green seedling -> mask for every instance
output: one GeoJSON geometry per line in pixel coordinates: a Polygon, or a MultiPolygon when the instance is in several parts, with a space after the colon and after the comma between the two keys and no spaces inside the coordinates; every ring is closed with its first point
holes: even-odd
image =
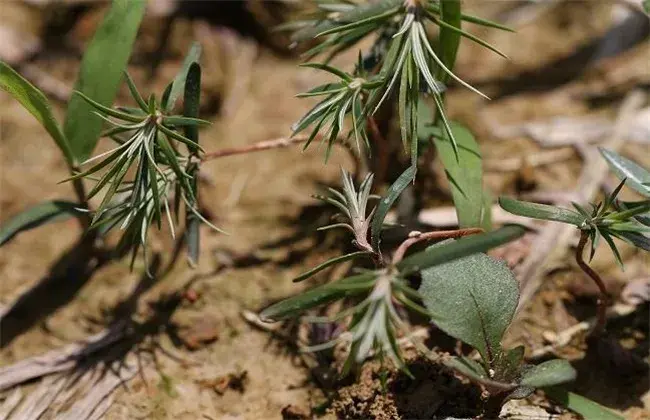
{"type": "Polygon", "coordinates": [[[606,324],[606,312],[608,301],[607,289],[599,274],[586,263],[583,256],[585,249],[589,244],[589,261],[593,257],[602,237],[605,241],[622,269],[623,262],[613,238],[621,240],[643,250],[650,251],[650,225],[649,221],[650,207],[650,173],[635,163],[608,150],[600,150],[613,171],[622,181],[602,202],[596,204],[592,203],[586,208],[577,203],[573,203],[574,210],[561,208],[554,206],[520,201],[505,197],[498,199],[501,207],[514,214],[527,217],[571,224],[580,230],[580,237],[575,256],[578,265],[597,285],[600,291],[597,323],[593,332],[599,334],[603,332],[606,324]],[[646,198],[646,200],[635,202],[621,202],[616,198],[625,184],[646,198]]]}

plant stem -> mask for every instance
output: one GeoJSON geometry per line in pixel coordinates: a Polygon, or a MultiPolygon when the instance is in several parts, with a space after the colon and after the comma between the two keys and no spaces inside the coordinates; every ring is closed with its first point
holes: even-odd
{"type": "Polygon", "coordinates": [[[389,156],[390,151],[385,138],[381,133],[377,123],[374,117],[370,116],[367,121],[367,125],[371,134],[377,149],[376,151],[378,159],[378,166],[376,172],[376,179],[380,182],[385,181],[387,175],[389,156]]]}
{"type": "Polygon", "coordinates": [[[393,257],[393,265],[399,263],[404,257],[409,247],[419,242],[435,239],[440,239],[459,238],[465,236],[484,232],[483,228],[467,228],[463,229],[442,231],[435,231],[423,233],[416,231],[411,232],[406,240],[400,244],[393,257]]]}
{"type": "MultiPolygon", "coordinates": [[[[73,180],[73,188],[74,190],[81,208],[88,208],[88,200],[82,178],[78,178],[73,180]]],[[[88,231],[91,223],[90,213],[84,213],[77,218],[81,225],[82,231],[88,231]]],[[[74,173],[72,169],[70,173],[74,173]]]]}
{"type": "Polygon", "coordinates": [[[299,136],[288,138],[284,137],[260,142],[245,146],[236,148],[228,148],[204,154],[201,158],[202,161],[208,161],[219,158],[234,155],[244,154],[271,149],[289,147],[293,145],[302,143],[308,140],[309,136],[299,136]]]}
{"type": "Polygon", "coordinates": [[[592,333],[598,335],[604,332],[606,324],[606,313],[608,302],[608,293],[605,285],[598,273],[587,264],[585,262],[583,258],[584,249],[588,240],[588,231],[582,231],[576,251],[576,261],[580,268],[590,277],[591,277],[598,287],[599,288],[600,294],[598,301],[598,305],[597,322],[592,333]]]}
{"type": "MultiPolygon", "coordinates": [[[[206,153],[198,158],[203,162],[205,162],[228,156],[238,155],[280,148],[285,148],[305,142],[310,138],[306,135],[299,135],[294,137],[284,137],[258,142],[253,144],[240,147],[228,148],[206,153]]],[[[362,167],[360,157],[356,155],[349,143],[345,142],[342,138],[338,138],[335,143],[341,146],[347,150],[355,165],[354,173],[357,173],[362,167]]],[[[322,138],[320,135],[317,135],[314,140],[322,138]]]]}

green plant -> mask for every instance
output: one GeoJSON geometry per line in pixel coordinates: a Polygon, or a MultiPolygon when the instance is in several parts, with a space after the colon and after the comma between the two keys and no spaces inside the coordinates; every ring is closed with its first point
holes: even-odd
{"type": "MultiPolygon", "coordinates": [[[[411,165],[404,173],[402,179],[414,180],[417,170],[417,159],[430,143],[430,138],[436,137],[436,148],[441,149],[448,144],[454,158],[443,159],[444,165],[477,168],[480,175],[480,154],[471,146],[472,153],[478,154],[478,162],[465,160],[459,132],[444,113],[444,97],[445,83],[452,80],[484,96],[452,73],[461,36],[505,56],[492,46],[460,28],[463,21],[504,30],[510,30],[496,23],[462,13],[459,0],[446,0],[441,2],[422,0],[385,0],[369,3],[357,3],[345,1],[315,0],[316,10],[304,19],[285,25],[283,29],[294,30],[292,38],[296,43],[315,39],[323,41],[305,53],[307,60],[326,53],[324,64],[310,63],[304,65],[325,71],[337,77],[339,81],[321,85],[300,96],[326,96],[292,127],[295,134],[313,126],[305,147],[309,145],[319,132],[328,127],[323,138],[327,139],[329,156],[332,144],[344,129],[344,120],[347,115],[352,115],[352,126],[346,138],[354,137],[359,148],[362,140],[368,149],[379,148],[378,139],[370,140],[365,126],[374,124],[373,115],[396,90],[402,142],[410,149],[411,165]],[[371,34],[377,35],[377,40],[368,52],[360,52],[357,64],[351,73],[327,64],[332,58],[371,34]],[[424,94],[429,94],[435,105],[435,111],[429,110],[427,115],[423,115],[424,94]],[[425,27],[428,23],[439,27],[438,42],[433,41],[425,27]],[[435,128],[434,132],[425,132],[428,126],[435,128]]],[[[392,186],[396,196],[390,198],[392,204],[409,182],[400,182],[392,186]]],[[[473,188],[482,188],[482,176],[471,178],[473,188]]],[[[467,226],[478,225],[477,220],[468,220],[463,216],[462,225],[467,226]]],[[[454,199],[458,209],[467,209],[467,203],[458,204],[456,193],[454,199]]],[[[477,207],[472,207],[477,214],[484,207],[482,199],[477,207]]],[[[449,170],[451,183],[456,182],[449,170]]],[[[473,196],[467,190],[464,197],[473,196]]],[[[459,188],[470,187],[460,184],[459,188]]],[[[379,208],[380,213],[388,210],[379,208]]]]}
{"type": "MultiPolygon", "coordinates": [[[[94,98],[99,104],[110,105],[116,96],[120,80],[132,48],[139,25],[143,16],[146,3],[141,0],[115,0],[89,45],[84,56],[75,89],[94,98]],[[111,49],[111,54],[106,54],[107,47],[111,49]]],[[[62,128],[52,114],[49,102],[43,93],[7,65],[0,61],[0,87],[11,95],[23,105],[43,126],[62,152],[71,173],[76,171],[80,162],[85,161],[97,143],[102,127],[102,120],[91,113],[91,107],[79,97],[71,99],[62,128]]],[[[47,202],[38,205],[20,215],[2,228],[0,245],[10,239],[15,233],[62,217],[77,216],[85,227],[89,224],[87,217],[77,211],[76,207],[86,208],[87,202],[86,193],[82,182],[77,180],[73,184],[79,203],[47,202]]]]}
{"type": "Polygon", "coordinates": [[[0,246],[19,232],[71,216],[79,218],[90,242],[119,226],[123,233],[116,249],[119,256],[132,251],[132,266],[139,249],[146,251],[149,228],[154,223],[160,230],[163,217],[167,220],[172,237],[177,232],[182,202],[186,210],[185,236],[190,264],[195,264],[198,258],[198,222],[203,222],[218,230],[199,213],[197,202],[197,181],[200,147],[198,143],[198,126],[209,123],[198,118],[201,72],[198,63],[201,48],[195,44],[188,54],[179,73],[162,94],[160,103],[153,94],[145,101],[132,80],[124,71],[144,11],[145,1],[115,0],[84,56],[74,94],[70,101],[62,130],[52,114],[47,98],[34,86],[4,63],[0,63],[0,85],[39,120],[63,153],[71,173],[69,180],[74,186],[78,202],[56,200],[39,204],[12,218],[0,230],[0,246]],[[137,108],[111,107],[123,74],[137,108]],[[117,147],[88,159],[100,137],[106,137],[117,143],[117,147]],[[180,96],[184,97],[182,115],[172,115],[175,105],[180,96]],[[104,194],[98,208],[92,209],[88,201],[100,193],[104,194]],[[126,176],[131,168],[135,169],[135,178],[127,181],[126,176]],[[93,188],[87,193],[85,181],[95,182],[93,188]],[[188,154],[181,153],[179,145],[185,145],[188,154]],[[102,132],[105,123],[112,127],[102,132]],[[108,47],[113,53],[106,54],[108,47]]]}
{"type": "Polygon", "coordinates": [[[598,304],[598,320],[593,333],[602,333],[606,324],[606,312],[608,299],[606,287],[599,275],[584,260],[583,256],[586,245],[590,246],[589,259],[592,259],[602,237],[613,253],[619,265],[623,268],[623,263],[613,238],[619,239],[643,250],[650,251],[650,239],[646,234],[650,232],[650,199],[636,202],[622,202],[616,198],[625,184],[646,198],[650,198],[650,173],[635,163],[610,151],[601,148],[601,152],[613,171],[622,181],[601,203],[591,204],[588,209],[574,202],[575,211],[548,205],[525,202],[501,196],[499,200],[501,207],[514,214],[537,219],[555,221],[575,225],[580,231],[580,237],[575,256],[578,265],[597,285],[601,294],[598,304]]]}
{"type": "MultiPolygon", "coordinates": [[[[337,80],[313,88],[300,97],[324,97],[292,127],[293,136],[310,129],[308,136],[298,139],[307,148],[317,137],[327,143],[326,159],[335,143],[354,141],[360,156],[381,149],[374,119],[379,108],[396,105],[401,137],[411,163],[373,207],[373,174],[368,174],[356,188],[352,175],[343,170],[341,191],[330,189],[328,196],[319,198],[339,209],[342,220],[322,229],[343,228],[351,232],[356,251],[328,260],[294,279],[301,282],[328,268],[349,260],[356,263],[349,275],[270,306],[260,313],[264,320],[280,320],[297,316],[315,307],[339,300],[352,304],[333,317],[308,318],[315,322],[347,322],[347,332],[331,340],[308,348],[319,351],[345,340],[351,345],[344,372],[376,354],[409,372],[396,339],[409,329],[405,308],[426,317],[447,333],[475,348],[481,361],[464,357],[448,359],[444,364],[482,385],[490,394],[485,413],[492,416],[506,399],[524,397],[538,387],[544,388],[571,380],[576,374],[567,362],[555,360],[530,367],[523,362],[523,348],[504,349],[500,342],[513,317],[519,295],[511,271],[483,253],[522,236],[524,228],[510,225],[491,231],[488,194],[484,191],[480,149],[471,132],[445,115],[445,84],[454,81],[484,97],[484,95],[452,73],[462,37],[502,55],[497,49],[462,29],[462,21],[508,31],[504,26],[462,13],[460,0],[382,0],[369,3],[329,0],[315,0],[317,10],[305,19],[284,27],[294,30],[294,42],[316,39],[322,42],[305,53],[308,60],[325,53],[324,62],[303,64],[334,76],[337,80]],[[459,222],[459,230],[410,233],[393,251],[380,247],[387,214],[409,184],[414,183],[423,150],[434,147],[449,179],[459,222]],[[355,67],[348,72],[330,65],[330,59],[371,34],[377,37],[369,51],[360,51],[355,67]],[[446,240],[419,252],[408,252],[422,242],[446,240]],[[344,136],[348,116],[352,122],[344,136]]],[[[144,11],[144,0],[115,0],[87,51],[62,129],[55,119],[45,95],[7,65],[0,62],[0,84],[39,120],[61,150],[68,165],[78,202],[49,201],[19,214],[0,228],[0,246],[18,233],[64,217],[75,216],[80,220],[90,244],[117,226],[123,231],[117,254],[132,253],[131,266],[142,247],[146,251],[149,230],[153,224],[160,229],[165,218],[173,237],[183,227],[191,265],[197,263],[199,248],[198,224],[205,221],[198,208],[197,174],[201,162],[217,157],[287,145],[290,141],[203,154],[197,129],[206,122],[198,118],[201,71],[198,45],[192,48],[176,78],[169,84],[158,100],[153,94],[146,100],[124,70],[144,11]],[[136,107],[112,106],[123,73],[136,107]],[[91,158],[99,137],[107,137],[118,146],[91,158]],[[175,113],[175,103],[183,95],[183,112],[175,113]],[[88,201],[102,195],[101,203],[95,208],[88,201]],[[184,204],[186,221],[180,221],[184,204]],[[95,184],[87,193],[86,182],[95,184]],[[105,122],[111,127],[102,133],[105,122]]],[[[502,207],[515,213],[575,224],[582,232],[577,261],[597,282],[599,278],[582,260],[582,250],[590,240],[593,252],[600,237],[605,239],[621,261],[610,237],[618,237],[647,248],[644,224],[648,225],[648,202],[624,203],[615,199],[623,184],[601,204],[588,211],[578,205],[577,212],[501,198],[502,207]]],[[[618,156],[605,154],[612,166],[630,180],[630,185],[647,194],[647,176],[618,156]]]]}
{"type": "Polygon", "coordinates": [[[357,268],[351,276],[312,289],[266,308],[260,315],[263,320],[276,321],[296,316],[312,308],[341,299],[353,301],[351,306],[332,317],[306,317],[311,322],[339,322],[349,319],[345,333],[331,341],[310,346],[305,350],[318,351],[329,348],[342,341],[350,343],[350,351],[343,373],[347,373],[354,364],[362,362],[374,354],[390,358],[396,365],[408,372],[395,339],[399,333],[406,334],[408,329],[404,316],[400,314],[400,306],[430,318],[433,323],[452,336],[476,348],[481,357],[482,363],[466,358],[452,358],[445,365],[487,387],[492,397],[488,411],[498,409],[507,398],[524,398],[536,388],[559,384],[573,379],[576,373],[566,361],[554,360],[533,367],[523,364],[523,346],[507,351],[500,346],[502,336],[513,318],[519,295],[516,279],[505,265],[481,253],[520,237],[524,229],[517,226],[507,226],[487,234],[478,228],[423,233],[414,231],[401,243],[390,259],[368,243],[368,227],[377,213],[367,208],[372,179],[371,174],[365,178],[357,191],[349,174],[344,171],[342,177],[344,187],[342,192],[330,189],[331,195],[322,199],[338,208],[344,221],[324,228],[345,228],[353,234],[353,243],[360,251],[332,259],[297,277],[294,281],[302,281],[327,268],[345,261],[366,257],[374,261],[374,269],[357,268]],[[406,256],[408,249],[421,242],[446,238],[462,238],[457,240],[448,239],[417,253],[406,256]],[[413,277],[420,277],[422,281],[419,291],[412,288],[413,277]]]}
{"type": "MultiPolygon", "coordinates": [[[[550,360],[535,366],[524,363],[524,346],[504,350],[501,344],[502,338],[513,319],[519,298],[518,282],[504,263],[484,254],[474,254],[422,270],[422,283],[419,292],[433,322],[443,331],[475,348],[480,358],[480,362],[464,356],[450,358],[445,361],[446,365],[458,371],[484,387],[490,393],[486,406],[486,417],[498,416],[502,403],[509,399],[527,397],[536,389],[560,384],[575,379],[576,372],[566,360],[550,360]]],[[[445,242],[431,248],[445,247],[445,242]]]]}
{"type": "Polygon", "coordinates": [[[517,227],[506,227],[493,232],[480,234],[483,229],[477,228],[424,233],[414,232],[404,240],[390,259],[369,242],[369,226],[379,217],[376,208],[368,209],[369,193],[372,186],[372,174],[365,177],[357,192],[349,173],[342,171],[343,192],[330,189],[331,196],[319,198],[339,208],[343,221],[323,228],[345,228],[353,234],[353,244],[359,251],[329,260],[297,277],[294,281],[302,281],[331,266],[350,260],[367,257],[374,261],[374,269],[359,268],[353,275],[319,287],[275,304],[264,310],[260,315],[265,320],[279,320],[298,315],[308,309],[339,299],[364,297],[349,309],[341,312],[335,318],[316,318],[317,322],[333,322],[351,316],[347,329],[350,333],[328,343],[322,343],[310,349],[315,350],[331,347],[341,340],[350,339],[352,346],[346,370],[354,363],[361,363],[374,351],[387,354],[398,366],[405,367],[395,340],[399,330],[404,331],[406,325],[395,305],[402,305],[427,316],[433,315],[431,311],[421,307],[419,294],[411,285],[409,278],[422,272],[427,268],[501,245],[521,235],[524,229],[517,227]],[[407,249],[419,242],[448,238],[458,238],[472,235],[444,245],[431,248],[426,251],[406,256],[407,249]]]}

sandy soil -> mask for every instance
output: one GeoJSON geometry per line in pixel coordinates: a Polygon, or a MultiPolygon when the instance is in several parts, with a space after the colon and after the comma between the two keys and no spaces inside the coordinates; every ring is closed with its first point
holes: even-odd
{"type": "MultiPolygon", "coordinates": [[[[322,185],[337,185],[340,165],[351,169],[353,164],[344,150],[338,150],[328,164],[323,164],[322,151],[315,148],[303,153],[296,148],[226,158],[205,164],[201,198],[206,214],[231,235],[215,234],[202,227],[201,262],[194,271],[181,259],[153,282],[141,276],[142,262],[130,273],[127,261],[114,261],[85,276],[53,267],[73,248],[81,233],[74,221],[66,221],[21,234],[0,250],[0,309],[39,284],[43,284],[3,326],[0,367],[92,336],[118,319],[132,319],[135,339],[119,345],[143,354],[143,373],[117,389],[106,419],[236,419],[307,418],[321,413],[333,418],[430,418],[435,415],[471,415],[481,392],[411,355],[416,380],[392,372],[387,394],[382,394],[374,363],[366,366],[358,382],[330,388],[318,369],[311,373],[291,342],[253,326],[242,317],[242,310],[256,311],[270,303],[314,284],[293,285],[292,276],[338,252],[342,237],[315,233],[315,228],[327,221],[330,213],[310,197],[322,185]]],[[[255,41],[199,21],[179,21],[174,27],[170,47],[149,87],[158,92],[179,64],[181,52],[198,33],[204,46],[205,93],[204,116],[215,124],[201,132],[201,144],[209,151],[287,135],[290,126],[311,104],[292,97],[323,79],[320,74],[296,68],[298,59],[277,54],[255,41]]],[[[526,136],[500,141],[490,131],[491,124],[511,124],[556,116],[615,115],[621,94],[639,81],[647,51],[647,42],[620,59],[609,59],[563,87],[509,94],[488,104],[465,92],[453,90],[449,98],[451,115],[471,127],[479,139],[486,161],[530,155],[542,149],[526,136]],[[590,98],[614,96],[606,105],[594,107],[590,98]]],[[[466,44],[460,51],[458,74],[487,86],[487,93],[498,93],[507,80],[549,64],[608,29],[612,6],[606,2],[568,3],[566,10],[550,10],[520,29],[515,40],[506,34],[482,34],[512,58],[509,63],[466,44]],[[583,19],[586,8],[593,19],[583,19]]],[[[574,389],[635,419],[650,418],[647,371],[648,324],[646,307],[611,325],[612,343],[588,345],[581,334],[559,353],[571,360],[580,373],[574,389]]],[[[45,131],[17,103],[0,94],[0,220],[5,220],[29,205],[51,198],[74,198],[69,185],[56,183],[67,176],[65,165],[45,131]]],[[[530,353],[546,344],[544,333],[561,331],[595,314],[595,290],[567,256],[515,322],[507,338],[507,345],[525,344],[530,353]]],[[[495,194],[520,190],[570,190],[582,165],[577,153],[571,159],[524,171],[487,173],[485,182],[495,194]]],[[[628,270],[621,272],[603,248],[597,254],[594,265],[604,273],[615,296],[631,281],[648,275],[649,257],[622,246],[628,270]]],[[[68,51],[56,50],[38,56],[32,63],[70,87],[79,59],[68,51]]],[[[147,59],[155,44],[158,25],[153,19],[143,30],[130,70],[146,86],[147,59]]],[[[173,244],[165,231],[155,236],[153,247],[161,256],[161,267],[168,263],[173,244]]],[[[650,165],[649,143],[627,143],[622,151],[650,165]]],[[[527,400],[550,413],[564,413],[539,394],[527,400]]],[[[72,34],[83,40],[83,25],[77,24],[72,34]]],[[[356,54],[346,54],[339,62],[351,62],[356,54]]],[[[292,326],[297,335],[304,334],[304,326],[292,326]]],[[[433,201],[450,203],[450,198],[443,195],[433,201]]],[[[56,410],[49,410],[44,418],[55,418],[56,410]]],[[[520,86],[536,82],[522,78],[520,86]]],[[[63,105],[58,103],[56,112],[62,116],[63,105]]],[[[27,384],[26,393],[38,384],[27,384]]],[[[444,341],[433,344],[445,349],[444,341]]]]}

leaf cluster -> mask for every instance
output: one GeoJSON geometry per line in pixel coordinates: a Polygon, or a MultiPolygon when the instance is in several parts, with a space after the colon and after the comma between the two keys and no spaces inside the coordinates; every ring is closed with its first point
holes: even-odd
{"type": "MultiPolygon", "coordinates": [[[[117,94],[123,72],[131,52],[139,26],[144,14],[146,4],[145,0],[114,0],[86,49],[75,85],[75,90],[93,98],[98,103],[104,106],[110,106],[117,94]]],[[[0,62],[0,88],[8,93],[40,122],[62,153],[71,173],[75,172],[80,162],[86,160],[98,142],[103,123],[101,118],[92,113],[92,106],[78,95],[71,98],[62,126],[54,117],[50,103],[41,91],[4,62],[0,62]]],[[[73,203],[64,203],[60,200],[48,201],[36,204],[8,221],[0,229],[0,235],[2,244],[21,231],[34,228],[46,223],[74,216],[79,218],[84,226],[87,226],[85,210],[87,199],[83,184],[79,181],[74,181],[74,187],[78,200],[75,207],[73,203]]]]}
{"type": "MultiPolygon", "coordinates": [[[[331,197],[319,197],[338,208],[346,222],[332,225],[325,228],[342,227],[350,231],[354,236],[353,242],[360,251],[331,259],[297,277],[294,281],[302,281],[329,267],[365,256],[373,256],[377,267],[372,270],[358,270],[348,277],[318,287],[270,306],[260,313],[262,320],[273,321],[294,317],[312,308],[342,299],[352,299],[357,301],[350,309],[342,311],[332,318],[308,318],[318,322],[334,322],[349,318],[347,333],[330,342],[312,346],[309,350],[319,350],[330,347],[344,339],[351,343],[350,355],[345,372],[355,363],[360,363],[374,352],[387,355],[398,366],[406,368],[395,343],[398,332],[406,332],[406,325],[395,305],[400,305],[426,316],[431,316],[432,312],[421,305],[421,294],[410,286],[409,277],[423,273],[427,269],[502,245],[522,235],[523,228],[516,226],[507,226],[493,232],[458,239],[411,255],[393,264],[387,264],[379,249],[371,245],[369,227],[386,216],[373,210],[367,211],[367,205],[372,185],[372,175],[367,176],[362,182],[358,190],[354,187],[350,173],[342,172],[343,192],[330,189],[331,197]]],[[[455,300],[458,289],[444,295],[445,299],[455,300]]],[[[457,309],[449,313],[457,317],[457,309]]],[[[458,318],[465,322],[466,318],[458,318]]]]}
{"type": "Polygon", "coordinates": [[[606,149],[601,149],[601,153],[608,163],[611,169],[621,180],[620,184],[602,201],[598,203],[591,203],[587,208],[577,203],[573,203],[574,210],[554,206],[520,201],[502,196],[499,201],[502,208],[511,213],[532,218],[566,223],[574,225],[590,238],[590,259],[593,255],[602,237],[612,251],[619,265],[624,266],[613,238],[619,239],[643,250],[650,251],[650,195],[650,172],[641,167],[632,161],[606,149]],[[646,200],[631,202],[621,201],[617,197],[625,184],[643,196],[646,200]]]}
{"type": "MultiPolygon", "coordinates": [[[[138,108],[108,108],[78,92],[82,98],[96,109],[96,113],[112,127],[103,134],[118,144],[115,148],[88,159],[82,165],[93,163],[89,168],[68,179],[90,179],[97,182],[88,195],[90,199],[106,188],[100,205],[93,213],[91,228],[101,227],[106,232],[117,226],[125,232],[117,248],[122,251],[132,250],[134,259],[140,246],[146,249],[149,226],[154,223],[160,230],[163,214],[167,220],[172,237],[175,237],[175,223],[179,218],[181,204],[192,214],[214,229],[219,230],[203,217],[196,207],[195,185],[196,169],[192,175],[188,170],[197,164],[197,155],[201,148],[199,144],[181,134],[180,129],[194,128],[210,123],[196,118],[168,114],[175,82],[169,84],[159,104],[153,94],[146,102],[127,73],[126,80],[131,94],[138,108]],[[129,181],[124,180],[131,169],[135,171],[135,177],[129,181]],[[185,145],[189,155],[182,155],[179,145],[185,145]],[[103,175],[94,179],[95,174],[104,169],[103,175]]],[[[186,85],[198,84],[201,69],[193,59],[191,64],[185,71],[189,76],[186,85]]],[[[192,101],[198,103],[198,97],[192,101]]]]}
{"type": "MultiPolygon", "coordinates": [[[[576,372],[565,360],[551,360],[536,366],[523,364],[524,346],[504,350],[501,343],[503,336],[513,319],[519,298],[518,282],[504,263],[482,253],[476,253],[422,270],[422,283],[419,292],[434,324],[448,334],[475,348],[480,356],[480,362],[464,356],[451,358],[444,363],[485,387],[490,393],[504,399],[526,397],[537,388],[555,385],[575,379],[576,372]]],[[[433,249],[446,245],[442,243],[434,245],[433,249]]]]}
{"type": "Polygon", "coordinates": [[[197,128],[208,123],[198,118],[201,73],[199,64],[200,48],[196,43],[189,51],[180,71],[163,93],[159,102],[153,94],[145,100],[130,77],[124,72],[146,4],[143,0],[114,0],[84,55],[78,79],[62,127],[57,122],[45,95],[5,63],[0,62],[0,86],[24,106],[43,126],[60,149],[72,174],[67,180],[72,182],[78,198],[78,203],[57,200],[40,203],[10,219],[0,230],[0,244],[9,240],[19,232],[71,216],[79,217],[85,229],[91,228],[101,236],[118,226],[124,232],[117,247],[120,254],[132,251],[134,259],[140,247],[146,250],[147,238],[151,224],[160,227],[165,218],[174,238],[178,229],[181,207],[185,208],[186,239],[190,263],[196,263],[198,256],[198,223],[203,222],[215,229],[198,211],[197,182],[200,147],[197,128]],[[130,92],[137,107],[111,107],[123,76],[130,92]],[[107,137],[117,145],[113,149],[89,158],[100,137],[107,137]],[[173,114],[176,102],[182,96],[184,105],[183,114],[173,114]],[[91,209],[89,201],[102,193],[97,209],[91,209]],[[91,181],[94,185],[87,193],[84,181],[91,181]],[[102,132],[106,123],[110,128],[102,132]]]}
{"type": "Polygon", "coordinates": [[[307,65],[335,75],[340,81],[319,86],[300,96],[327,95],[294,126],[294,135],[313,124],[310,141],[329,123],[325,137],[328,142],[328,155],[332,144],[342,130],[345,116],[351,114],[353,122],[348,138],[354,135],[358,145],[361,138],[367,143],[366,120],[372,117],[393,91],[397,90],[401,136],[405,145],[409,144],[413,167],[418,155],[417,131],[418,127],[418,106],[422,92],[429,93],[434,100],[442,128],[447,134],[454,151],[458,156],[458,146],[455,135],[445,114],[442,96],[446,81],[452,79],[482,96],[487,97],[451,72],[461,36],[503,55],[494,47],[460,28],[461,21],[507,30],[499,24],[461,13],[459,3],[455,1],[448,2],[389,0],[360,4],[344,1],[316,0],[316,11],[301,20],[292,22],[281,29],[294,30],[292,38],[296,43],[316,39],[322,42],[305,53],[307,60],[327,51],[325,63],[307,65]],[[364,56],[361,52],[354,72],[350,74],[327,64],[334,56],[351,47],[370,34],[378,35],[374,47],[364,56]],[[426,30],[428,23],[439,27],[442,43],[435,48],[426,30]]]}

